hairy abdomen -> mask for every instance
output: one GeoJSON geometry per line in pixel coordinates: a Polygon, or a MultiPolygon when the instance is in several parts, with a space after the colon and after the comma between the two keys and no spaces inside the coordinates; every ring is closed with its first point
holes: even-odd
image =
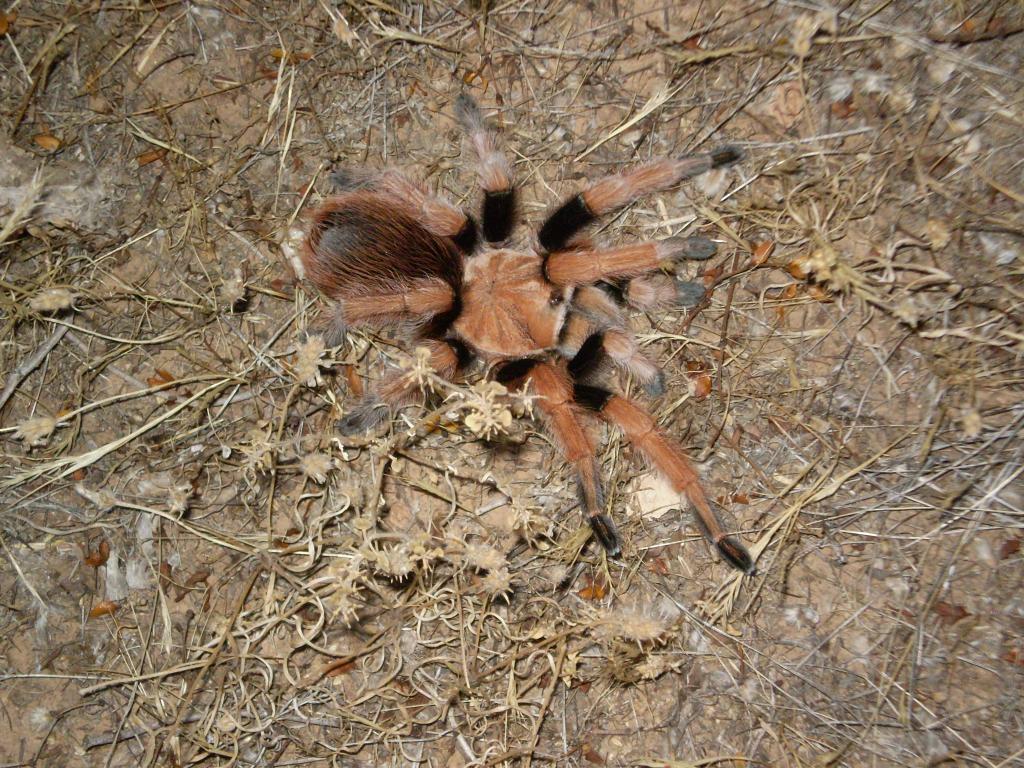
{"type": "Polygon", "coordinates": [[[331,197],[316,212],[302,256],[307,278],[329,298],[342,299],[397,292],[430,278],[441,279],[457,291],[461,283],[461,259],[454,245],[447,239],[431,234],[424,226],[400,211],[396,201],[385,195],[362,191],[331,197]]]}

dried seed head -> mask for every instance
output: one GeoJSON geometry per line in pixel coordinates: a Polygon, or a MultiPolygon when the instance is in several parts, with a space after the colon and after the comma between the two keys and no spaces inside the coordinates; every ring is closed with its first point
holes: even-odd
{"type": "Polygon", "coordinates": [[[630,609],[620,608],[608,611],[599,621],[597,633],[607,639],[622,638],[634,641],[638,643],[656,643],[666,635],[669,629],[668,622],[650,611],[642,611],[638,609],[630,609]]]}
{"type": "Polygon", "coordinates": [[[308,336],[305,341],[299,344],[293,366],[293,375],[298,382],[310,387],[315,387],[322,383],[319,371],[321,359],[325,350],[325,344],[323,338],[318,335],[308,336]]]}
{"type": "Polygon", "coordinates": [[[325,483],[329,474],[334,468],[334,460],[329,455],[321,453],[312,453],[302,457],[300,461],[300,466],[304,475],[311,479],[314,483],[321,484],[325,483]]]}
{"type": "Polygon", "coordinates": [[[241,269],[236,267],[231,277],[227,279],[221,284],[219,293],[222,302],[229,309],[235,308],[244,301],[246,294],[245,282],[242,273],[241,269]]]}
{"type": "Polygon", "coordinates": [[[465,562],[478,570],[495,571],[507,567],[507,561],[504,555],[491,546],[484,544],[471,543],[466,545],[464,555],[465,562]]]}
{"type": "Polygon", "coordinates": [[[511,578],[509,570],[503,567],[488,572],[483,578],[481,582],[484,590],[489,594],[493,596],[501,596],[509,593],[512,589],[511,578]]]}
{"type": "Polygon", "coordinates": [[[31,298],[29,303],[30,309],[37,312],[44,313],[56,313],[70,308],[74,305],[75,296],[71,291],[61,288],[53,288],[42,291],[31,298]]]}
{"type": "Polygon", "coordinates": [[[475,434],[484,439],[488,439],[498,434],[506,432],[513,422],[512,413],[507,403],[502,400],[507,394],[507,389],[500,383],[493,381],[485,381],[472,386],[472,394],[468,400],[470,411],[464,418],[465,425],[475,434]]]}
{"type": "Polygon", "coordinates": [[[15,439],[20,439],[27,445],[33,447],[45,444],[55,429],[57,423],[55,419],[48,417],[37,417],[39,418],[30,419],[19,424],[14,434],[15,439]]]}

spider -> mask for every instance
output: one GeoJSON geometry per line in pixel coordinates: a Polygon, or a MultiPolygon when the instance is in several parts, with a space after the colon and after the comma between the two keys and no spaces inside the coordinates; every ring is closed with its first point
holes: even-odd
{"type": "MultiPolygon", "coordinates": [[[[306,277],[327,297],[335,301],[327,336],[338,344],[349,326],[392,327],[407,341],[427,348],[432,369],[450,381],[460,377],[475,360],[484,363],[488,375],[514,390],[532,383],[544,423],[577,475],[580,502],[595,535],[611,557],[621,553],[621,539],[606,509],[594,439],[586,427],[588,412],[619,428],[640,453],[691,503],[704,530],[726,561],[743,572],[753,572],[754,564],[747,550],[724,530],[681,446],[660,428],[645,408],[605,384],[609,368],[621,368],[640,382],[650,397],[664,393],[664,374],[638,348],[624,321],[623,306],[642,310],[695,305],[704,298],[704,288],[673,275],[673,268],[682,260],[706,260],[716,252],[715,243],[701,236],[677,237],[607,248],[597,247],[582,234],[590,224],[646,195],[672,188],[685,179],[739,160],[740,150],[730,146],[650,163],[598,180],[550,211],[531,237],[513,241],[517,194],[512,167],[498,146],[497,136],[472,98],[462,94],[454,107],[476,163],[483,198],[479,226],[475,218],[397,171],[338,170],[331,175],[335,193],[315,211],[301,255],[306,277]]],[[[379,388],[356,403],[339,426],[344,434],[365,431],[380,422],[390,408],[414,402],[421,392],[408,375],[396,373],[386,377],[379,388]]]]}

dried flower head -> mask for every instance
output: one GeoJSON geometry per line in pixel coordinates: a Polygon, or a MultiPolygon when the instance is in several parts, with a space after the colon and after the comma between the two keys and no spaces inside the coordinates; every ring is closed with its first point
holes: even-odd
{"type": "Polygon", "coordinates": [[[30,299],[29,306],[34,311],[42,313],[56,313],[70,308],[74,305],[75,295],[69,290],[62,288],[51,288],[38,293],[30,299]]]}
{"type": "Polygon", "coordinates": [[[220,287],[220,299],[227,308],[232,309],[239,305],[245,300],[246,294],[246,290],[245,281],[241,269],[236,267],[233,272],[232,276],[224,280],[220,287]]]}
{"type": "Polygon", "coordinates": [[[640,644],[647,643],[656,643],[664,637],[670,628],[667,621],[649,611],[644,611],[634,608],[618,608],[607,611],[599,618],[596,628],[597,634],[605,639],[621,638],[634,641],[640,644]]]}
{"type": "Polygon", "coordinates": [[[413,383],[422,390],[427,391],[432,390],[434,372],[430,364],[431,352],[429,348],[421,346],[415,349],[412,356],[403,358],[400,362],[401,367],[408,371],[406,379],[409,383],[413,383]]]}
{"type": "Polygon", "coordinates": [[[504,555],[493,547],[485,544],[469,543],[465,548],[463,556],[466,563],[479,570],[493,571],[507,567],[507,561],[504,555]]]}
{"type": "Polygon", "coordinates": [[[496,597],[505,595],[512,591],[512,582],[510,573],[507,568],[502,567],[488,572],[481,581],[483,589],[489,594],[496,597]]]}
{"type": "Polygon", "coordinates": [[[319,386],[322,382],[320,374],[320,361],[325,351],[325,345],[323,337],[319,335],[311,335],[305,341],[300,343],[298,347],[292,369],[295,379],[306,386],[311,387],[319,386]]]}
{"type": "Polygon", "coordinates": [[[671,669],[673,665],[666,657],[658,655],[648,655],[636,665],[636,670],[640,678],[644,680],[651,680],[655,679],[671,669]]]}
{"type": "Polygon", "coordinates": [[[464,424],[475,434],[484,439],[488,439],[497,434],[506,432],[512,423],[513,418],[508,403],[502,399],[507,395],[507,389],[500,383],[493,381],[483,381],[473,386],[471,395],[468,399],[469,414],[464,417],[464,424]]]}
{"type": "Polygon", "coordinates": [[[179,484],[169,488],[167,495],[168,501],[168,508],[171,513],[179,516],[185,514],[189,509],[194,493],[194,489],[191,484],[179,484]]]}
{"type": "Polygon", "coordinates": [[[329,474],[334,468],[334,461],[332,457],[326,454],[320,453],[311,453],[303,456],[300,460],[300,466],[303,474],[318,484],[324,484],[329,474]]]}
{"type": "Polygon", "coordinates": [[[436,546],[432,546],[431,536],[424,531],[418,531],[409,535],[406,544],[410,557],[416,562],[424,568],[428,568],[436,561],[444,556],[444,551],[436,546]]]}
{"type": "Polygon", "coordinates": [[[57,424],[55,419],[48,417],[37,417],[23,422],[19,424],[14,434],[15,439],[21,440],[27,445],[33,447],[45,444],[55,429],[57,424]]]}
{"type": "Polygon", "coordinates": [[[553,528],[552,520],[539,509],[530,507],[517,499],[513,499],[512,504],[513,515],[512,520],[513,530],[529,543],[535,542],[538,538],[550,536],[553,528]]]}

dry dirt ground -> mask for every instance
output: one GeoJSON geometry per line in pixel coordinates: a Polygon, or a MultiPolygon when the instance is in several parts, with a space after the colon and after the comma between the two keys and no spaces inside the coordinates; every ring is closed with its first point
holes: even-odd
{"type": "Polygon", "coordinates": [[[951,3],[883,2],[477,2],[173,0],[7,1],[0,28],[0,766],[766,766],[1024,766],[1023,388],[1024,202],[1023,7],[1017,0],[951,3]],[[731,142],[747,150],[743,162],[638,203],[596,233],[606,243],[699,232],[720,242],[718,256],[691,273],[710,289],[701,308],[631,317],[632,328],[668,374],[668,394],[650,403],[659,422],[687,446],[723,516],[757,556],[756,576],[734,573],[707,547],[684,504],[656,481],[620,437],[594,424],[609,501],[627,545],[617,561],[586,541],[570,472],[529,413],[529,397],[505,397],[475,380],[433,386],[425,406],[404,409],[377,433],[344,438],[335,427],[361,391],[413,357],[385,334],[355,332],[337,349],[318,346],[327,304],[293,272],[290,232],[325,193],[331,165],[402,166],[468,207],[480,201],[451,114],[455,97],[473,92],[504,133],[530,221],[581,183],[622,165],[731,142]]]}

